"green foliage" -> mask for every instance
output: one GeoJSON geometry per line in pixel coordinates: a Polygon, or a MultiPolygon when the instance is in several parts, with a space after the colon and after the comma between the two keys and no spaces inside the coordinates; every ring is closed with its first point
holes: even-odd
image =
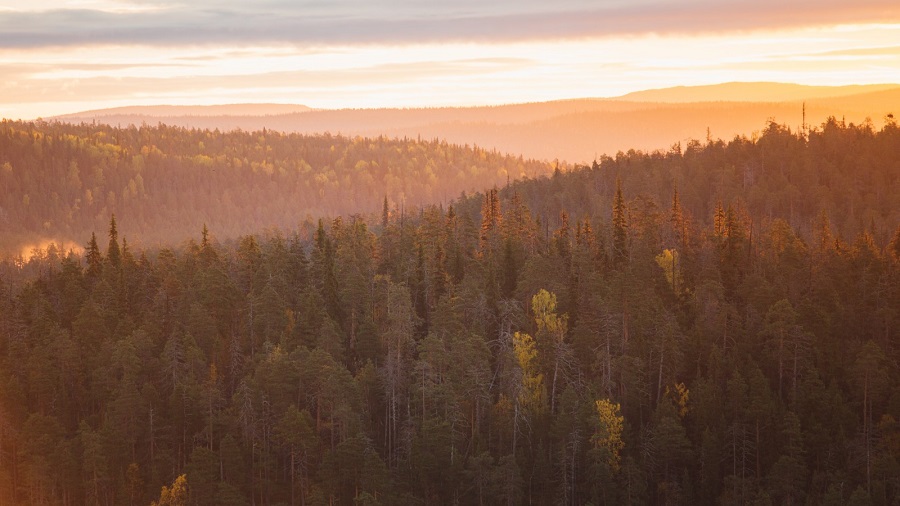
{"type": "MultiPolygon", "coordinates": [[[[179,243],[196,234],[204,224],[226,239],[276,226],[289,229],[306,218],[388,210],[401,214],[403,205],[414,207],[507,182],[508,174],[532,177],[546,175],[553,171],[549,164],[469,146],[453,145],[443,141],[291,134],[272,131],[201,130],[154,124],[117,128],[92,124],[79,125],[1,120],[0,125],[0,216],[4,232],[0,238],[0,254],[26,254],[50,237],[67,251],[93,230],[104,230],[112,213],[118,221],[118,234],[129,239],[140,237],[148,244],[179,243]]],[[[110,262],[116,264],[114,248],[110,262]]]]}
{"type": "MultiPolygon", "coordinates": [[[[249,236],[188,205],[198,220],[194,239],[155,250],[156,236],[136,232],[157,226],[145,211],[104,211],[96,228],[109,226],[109,247],[102,253],[93,234],[84,252],[66,254],[55,246],[35,250],[33,257],[0,264],[0,503],[7,504],[587,504],[894,504],[900,496],[900,394],[896,329],[900,327],[900,267],[896,255],[896,176],[880,158],[898,143],[896,127],[878,133],[828,123],[805,139],[772,125],[755,141],[711,142],[668,153],[622,153],[586,169],[512,183],[507,189],[460,197],[449,207],[396,204],[403,177],[386,166],[415,156],[449,166],[476,155],[441,144],[267,135],[268,159],[256,151],[261,139],[248,133],[218,134],[157,127],[123,131],[119,145],[101,128],[6,123],[0,141],[11,157],[0,173],[13,191],[43,183],[44,174],[19,172],[43,152],[79,160],[60,166],[85,207],[98,202],[110,183],[132,186],[119,171],[141,166],[131,199],[158,206],[156,173],[175,172],[178,185],[202,172],[216,190],[225,183],[206,167],[246,176],[249,203],[259,180],[307,184],[288,169],[300,153],[297,169],[319,175],[319,204],[354,187],[339,167],[382,172],[395,190],[374,190],[381,213],[301,222],[249,236]],[[202,152],[184,142],[201,137],[208,148],[202,152]],[[45,147],[22,131],[53,139],[45,147]],[[852,164],[858,181],[850,186],[846,168],[852,164]],[[801,182],[817,191],[796,192],[801,182]],[[32,146],[26,158],[15,146],[32,146]]],[[[477,150],[477,159],[524,163],[477,150]]],[[[228,213],[246,211],[233,192],[228,213]]],[[[43,194],[29,191],[31,207],[43,194]]]]}

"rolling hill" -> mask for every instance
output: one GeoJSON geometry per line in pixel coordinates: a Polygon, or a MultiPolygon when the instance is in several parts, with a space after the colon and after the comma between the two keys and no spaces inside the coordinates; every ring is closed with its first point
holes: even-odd
{"type": "Polygon", "coordinates": [[[53,118],[65,122],[97,122],[122,126],[160,123],[193,128],[259,130],[265,128],[284,132],[312,134],[327,132],[350,136],[440,139],[454,144],[473,145],[542,160],[558,159],[578,163],[588,162],[599,156],[632,149],[648,151],[669,149],[674,143],[709,137],[727,139],[742,135],[749,136],[763,129],[770,120],[798,129],[803,125],[805,104],[806,125],[818,126],[832,116],[849,123],[862,123],[869,117],[877,127],[888,113],[900,112],[900,85],[818,87],[773,83],[727,83],[719,85],[650,90],[608,99],[583,99],[497,106],[454,108],[316,110],[301,106],[247,104],[213,107],[140,107],[91,111],[53,118]]]}

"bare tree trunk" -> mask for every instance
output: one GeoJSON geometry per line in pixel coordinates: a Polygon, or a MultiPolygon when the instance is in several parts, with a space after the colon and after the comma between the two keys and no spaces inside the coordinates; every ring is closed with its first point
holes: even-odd
{"type": "Polygon", "coordinates": [[[555,396],[557,380],[559,364],[559,355],[560,351],[557,346],[557,357],[555,361],[554,371],[552,383],[551,396],[551,414],[555,412],[555,396]]]}
{"type": "Polygon", "coordinates": [[[292,447],[291,452],[291,468],[290,472],[291,482],[291,506],[295,506],[295,468],[296,470],[295,458],[296,458],[294,449],[292,447]]]}
{"type": "Polygon", "coordinates": [[[606,355],[605,359],[606,361],[607,397],[611,398],[612,394],[611,365],[611,340],[607,334],[606,345],[606,355]]]}
{"type": "Polygon", "coordinates": [[[516,454],[517,438],[518,431],[519,413],[519,403],[517,398],[515,402],[514,415],[513,425],[512,448],[512,454],[514,458],[516,454]]]}
{"type": "Polygon", "coordinates": [[[658,389],[656,401],[658,405],[662,396],[663,375],[664,361],[664,342],[661,346],[660,353],[659,369],[658,378],[658,389]]]}
{"type": "Polygon", "coordinates": [[[868,404],[868,370],[866,370],[864,382],[864,433],[866,452],[866,466],[867,492],[871,495],[871,456],[870,439],[869,435],[870,429],[869,425],[870,412],[868,404]]]}
{"type": "Polygon", "coordinates": [[[154,411],[151,405],[149,412],[149,422],[150,444],[150,461],[153,462],[154,460],[154,449],[155,445],[154,428],[154,411]]]}
{"type": "Polygon", "coordinates": [[[794,349],[792,379],[792,398],[791,396],[792,403],[796,403],[797,397],[797,389],[798,371],[797,373],[798,365],[798,347],[800,346],[795,345],[794,349]]]}
{"type": "Polygon", "coordinates": [[[759,425],[759,421],[757,418],[755,426],[756,442],[755,448],[756,460],[756,478],[759,479],[761,478],[761,471],[759,454],[760,438],[759,425]]]}
{"type": "Polygon", "coordinates": [[[783,331],[779,331],[779,344],[778,349],[779,363],[778,367],[779,371],[779,379],[778,388],[779,400],[783,399],[782,398],[783,372],[783,362],[784,358],[783,354],[784,344],[784,335],[783,331]]]}

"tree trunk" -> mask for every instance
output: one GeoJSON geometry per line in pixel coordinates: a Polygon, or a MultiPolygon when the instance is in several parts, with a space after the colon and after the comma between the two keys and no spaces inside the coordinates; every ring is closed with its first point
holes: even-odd
{"type": "Polygon", "coordinates": [[[552,382],[551,397],[551,414],[555,413],[555,396],[557,380],[559,363],[559,354],[561,350],[557,349],[557,356],[555,362],[553,378],[552,382]]]}
{"type": "Polygon", "coordinates": [[[783,372],[783,362],[784,358],[783,354],[784,344],[784,338],[783,331],[779,331],[779,338],[778,355],[779,359],[778,366],[778,373],[779,377],[778,388],[779,400],[783,399],[782,398],[783,372]]]}
{"type": "Polygon", "coordinates": [[[869,423],[870,412],[868,404],[868,369],[865,374],[864,383],[864,410],[863,414],[864,420],[864,433],[866,453],[866,467],[867,491],[871,495],[871,470],[870,439],[869,434],[870,430],[869,423]]]}
{"type": "Polygon", "coordinates": [[[512,446],[512,455],[515,459],[516,452],[517,440],[518,429],[519,411],[519,403],[518,398],[515,400],[514,415],[513,425],[512,446]]]}
{"type": "Polygon", "coordinates": [[[611,340],[609,335],[607,335],[606,344],[606,358],[605,356],[606,364],[606,383],[607,397],[611,399],[612,393],[611,368],[611,340]]]}
{"type": "Polygon", "coordinates": [[[799,346],[795,344],[793,357],[792,386],[792,393],[791,402],[796,404],[797,396],[797,391],[798,369],[798,348],[799,346]]]}
{"type": "Polygon", "coordinates": [[[660,352],[660,356],[658,382],[658,389],[656,401],[658,405],[660,401],[662,396],[662,386],[663,382],[662,377],[663,377],[664,359],[664,346],[661,346],[660,352]]]}
{"type": "Polygon", "coordinates": [[[757,418],[755,425],[756,442],[755,446],[756,454],[756,476],[757,480],[760,479],[761,475],[760,459],[759,456],[760,450],[759,448],[760,444],[759,421],[757,418]]]}

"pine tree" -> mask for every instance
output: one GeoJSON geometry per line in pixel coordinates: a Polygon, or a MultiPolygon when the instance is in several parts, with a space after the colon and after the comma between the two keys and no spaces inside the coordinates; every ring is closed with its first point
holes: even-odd
{"type": "Polygon", "coordinates": [[[557,253],[565,262],[567,267],[571,259],[571,231],[569,223],[569,214],[565,211],[560,212],[560,219],[561,223],[560,228],[554,233],[554,241],[557,253]]]}
{"type": "Polygon", "coordinates": [[[102,265],[103,259],[98,246],[95,233],[92,232],[91,238],[86,248],[85,258],[87,263],[86,277],[92,281],[98,279],[102,270],[102,265]]]}
{"type": "Polygon", "coordinates": [[[819,213],[816,226],[815,244],[817,248],[818,253],[822,253],[833,250],[835,242],[835,239],[831,229],[831,224],[827,213],[823,208],[819,213]]]}
{"type": "Polygon", "coordinates": [[[119,268],[121,261],[121,257],[119,245],[117,239],[117,230],[115,217],[114,213],[111,217],[109,228],[109,242],[107,252],[107,261],[115,268],[119,268]]]}
{"type": "Polygon", "coordinates": [[[339,294],[335,272],[334,255],[334,246],[331,239],[325,230],[323,221],[320,218],[314,240],[315,246],[312,257],[312,266],[316,284],[320,289],[328,313],[339,325],[343,326],[344,320],[344,313],[339,294]]]}
{"type": "Polygon", "coordinates": [[[673,199],[670,219],[675,236],[676,241],[682,249],[685,247],[687,240],[687,225],[678,192],[677,186],[675,186],[673,192],[673,199]]]}
{"type": "Polygon", "coordinates": [[[721,201],[717,201],[714,216],[714,233],[716,238],[721,241],[727,236],[726,221],[726,214],[721,201]]]}
{"type": "Polygon", "coordinates": [[[463,278],[465,271],[464,258],[458,235],[458,218],[453,205],[450,205],[447,212],[445,225],[446,231],[446,242],[445,253],[447,256],[447,271],[453,283],[459,283],[463,278]]]}
{"type": "Polygon", "coordinates": [[[418,332],[419,338],[427,335],[430,323],[429,318],[428,287],[428,278],[425,269],[424,249],[420,243],[416,250],[416,265],[411,289],[413,300],[413,306],[419,319],[418,332]]]}
{"type": "Polygon", "coordinates": [[[434,308],[442,296],[446,293],[449,280],[449,275],[447,271],[447,260],[444,251],[444,247],[440,244],[436,244],[431,275],[431,307],[434,308]]]}
{"type": "Polygon", "coordinates": [[[218,256],[211,242],[207,225],[204,223],[201,233],[201,240],[199,256],[203,265],[208,266],[216,262],[218,258],[218,256]]]}
{"type": "Polygon", "coordinates": [[[495,250],[500,226],[502,222],[502,216],[499,198],[497,188],[489,190],[486,194],[483,201],[481,213],[482,219],[479,244],[482,255],[495,250]]]}
{"type": "Polygon", "coordinates": [[[613,265],[617,268],[622,268],[627,260],[628,256],[627,238],[628,238],[626,214],[627,210],[622,192],[620,179],[616,179],[616,191],[614,199],[612,216],[613,222],[613,265]]]}
{"type": "Polygon", "coordinates": [[[501,293],[502,297],[508,299],[514,296],[518,280],[518,267],[515,253],[513,243],[511,238],[507,238],[504,242],[504,246],[501,273],[501,293]]]}

